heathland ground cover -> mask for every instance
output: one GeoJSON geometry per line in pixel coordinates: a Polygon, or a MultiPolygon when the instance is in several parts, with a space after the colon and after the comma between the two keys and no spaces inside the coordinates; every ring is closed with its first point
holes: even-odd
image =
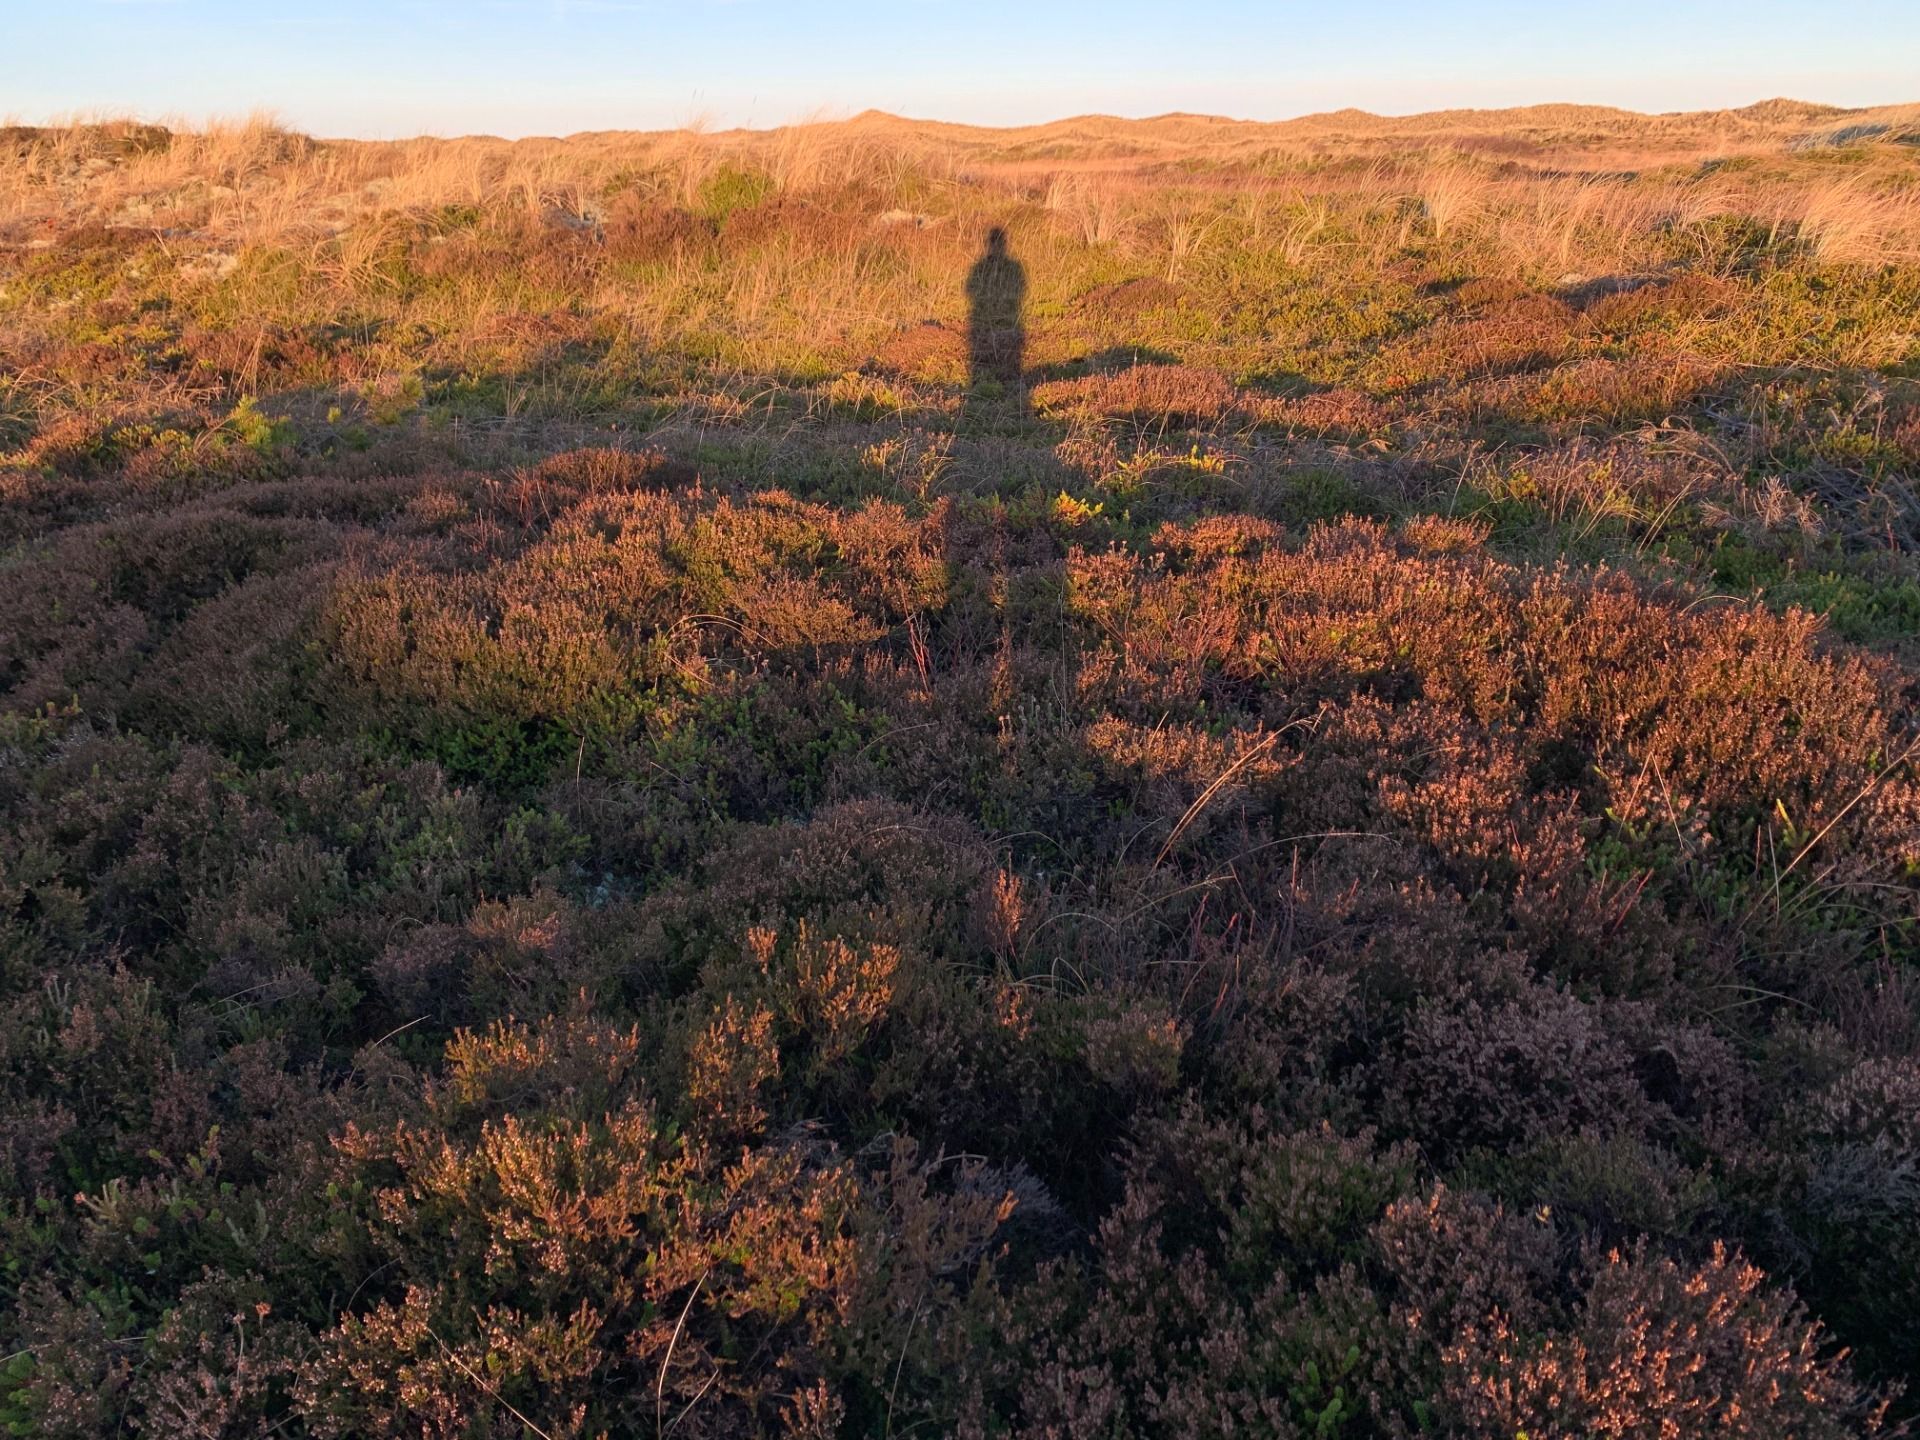
{"type": "Polygon", "coordinates": [[[263,122],[190,131],[118,122],[0,130],[0,1428],[32,1436],[170,1436],[1845,1437],[1898,1429],[1920,1355],[1920,108],[1848,113],[1781,101],[1714,115],[1644,117],[1577,107],[1255,126],[1187,117],[989,132],[872,117],[778,132],[366,143],[316,141],[263,122]]]}

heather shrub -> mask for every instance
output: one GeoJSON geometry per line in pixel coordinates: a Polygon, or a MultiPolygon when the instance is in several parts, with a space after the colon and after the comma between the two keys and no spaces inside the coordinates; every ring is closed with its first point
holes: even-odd
{"type": "Polygon", "coordinates": [[[1144,1158],[1134,1163],[1125,1195],[1101,1222],[1089,1262],[1048,1269],[1020,1293],[1005,1321],[1004,1341],[1022,1373],[1041,1380],[998,1392],[982,1377],[963,1433],[1118,1433],[1194,1436],[1244,1428],[1282,1435],[1325,1433],[1369,1415],[1380,1403],[1386,1318],[1340,1254],[1348,1243],[1359,1247],[1407,1159],[1325,1131],[1275,1135],[1256,1117],[1251,1127],[1212,1127],[1188,1115],[1166,1137],[1200,1167],[1177,1196],[1162,1192],[1144,1158]],[[1238,1204],[1257,1207],[1243,1222],[1234,1219],[1238,1204]]]}
{"type": "MultiPolygon", "coordinates": [[[[1421,1348],[1437,1346],[1498,1314],[1526,1332],[1539,1332],[1550,1314],[1549,1300],[1560,1270],[1560,1249],[1554,1228],[1542,1219],[1513,1213],[1484,1196],[1436,1185],[1425,1193],[1400,1197],[1384,1209],[1369,1238],[1378,1264],[1393,1282],[1394,1317],[1421,1348]]],[[[1437,1357],[1430,1348],[1421,1358],[1424,1369],[1437,1357]]]]}
{"type": "Polygon", "coordinates": [[[628,980],[633,948],[619,928],[627,914],[584,911],[545,888],[506,901],[481,900],[460,923],[422,923],[404,932],[403,937],[389,944],[369,966],[370,991],[384,1002],[398,1024],[431,1020],[439,1030],[501,1014],[550,1014],[611,999],[628,980]]]}
{"type": "Polygon", "coordinates": [[[1916,1130],[1916,1070],[1910,1059],[1864,1059],[1804,1105],[1798,1126],[1805,1148],[1796,1178],[1800,1192],[1790,1200],[1794,1240],[1807,1250],[1799,1259],[1805,1289],[1835,1326],[1845,1326],[1864,1352],[1895,1368],[1919,1340],[1911,1308],[1895,1298],[1920,1283],[1920,1228],[1915,1222],[1920,1174],[1920,1130],[1916,1130]]]}
{"type": "Polygon", "coordinates": [[[1539,1345],[1525,1337],[1503,1316],[1466,1330],[1443,1351],[1445,1399],[1469,1431],[1553,1435],[1687,1433],[1844,1435],[1879,1429],[1880,1408],[1856,1403],[1838,1362],[1821,1350],[1819,1331],[1790,1296],[1762,1289],[1762,1273],[1717,1245],[1704,1265],[1683,1267],[1640,1251],[1597,1256],[1571,1328],[1539,1345]]]}
{"type": "Polygon", "coordinates": [[[337,1193],[353,1207],[364,1253],[387,1260],[381,1285],[324,1337],[299,1376],[299,1400],[320,1433],[460,1433],[517,1420],[566,1434],[672,1418],[701,1434],[782,1433],[800,1407],[842,1414],[842,1379],[858,1394],[882,1394],[878,1332],[910,1306],[935,1310],[952,1303],[1011,1202],[969,1167],[962,1186],[918,1163],[905,1141],[871,1170],[800,1134],[736,1152],[675,1136],[645,1096],[637,1034],[580,1019],[456,1036],[446,1081],[425,1086],[414,1115],[377,1131],[350,1125],[338,1138],[337,1193]],[[534,1097],[565,1096],[561,1112],[534,1097]]]}
{"type": "Polygon", "coordinates": [[[1035,388],[1034,402],[1044,409],[1096,419],[1140,423],[1178,429],[1198,427],[1219,421],[1235,402],[1233,387],[1216,372],[1175,365],[1138,365],[1109,374],[1096,374],[1077,380],[1052,381],[1035,388]]]}
{"type": "Polygon", "coordinates": [[[1409,1022],[1403,1059],[1390,1094],[1406,1107],[1405,1130],[1440,1143],[1464,1146],[1520,1144],[1557,1129],[1636,1127],[1646,1124],[1646,1099],[1635,1081],[1628,1049],[1607,1033],[1597,1008],[1546,989],[1533,989],[1496,1008],[1469,1002],[1461,1011],[1422,1003],[1409,1022]]]}
{"type": "Polygon", "coordinates": [[[735,946],[750,926],[778,924],[782,916],[802,917],[847,936],[898,944],[918,941],[945,955],[962,945],[974,887],[992,854],[974,829],[951,818],[920,815],[899,804],[867,801],[826,808],[807,821],[744,829],[685,883],[664,887],[647,902],[642,936],[648,954],[671,974],[685,977],[720,944],[735,946]]]}
{"type": "Polygon", "coordinates": [[[130,1387],[130,1406],[142,1416],[141,1431],[152,1434],[228,1434],[256,1425],[286,1423],[290,1385],[311,1343],[308,1333],[294,1321],[274,1316],[271,1291],[258,1276],[236,1281],[220,1276],[183,1289],[180,1303],[146,1344],[142,1368],[130,1387]]]}
{"type": "Polygon", "coordinates": [[[1574,315],[1569,306],[1553,296],[1535,294],[1477,307],[1470,317],[1438,321],[1388,353],[1382,362],[1391,366],[1399,385],[1429,385],[1438,380],[1455,380],[1547,369],[1575,353],[1574,315]]]}
{"type": "Polygon", "coordinates": [[[125,706],[130,720],[146,732],[202,742],[230,752],[259,755],[290,733],[313,733],[318,727],[306,642],[315,617],[315,596],[329,580],[326,568],[314,567],[285,574],[252,577],[195,607],[158,646],[130,687],[125,706]]]}
{"type": "MultiPolygon", "coordinates": [[[[842,523],[833,512],[770,492],[746,504],[603,486],[521,532],[526,544],[484,533],[448,568],[387,567],[343,578],[328,606],[323,643],[331,661],[322,682],[355,703],[363,722],[423,746],[460,773],[505,780],[538,779],[595,747],[649,726],[668,726],[682,705],[723,683],[727,662],[780,663],[787,656],[874,641],[892,623],[940,601],[940,566],[925,553],[925,534],[896,511],[868,510],[842,523]]],[[[540,507],[559,502],[565,481],[536,473],[540,507]]],[[[509,513],[536,503],[510,498],[509,513]]]]}

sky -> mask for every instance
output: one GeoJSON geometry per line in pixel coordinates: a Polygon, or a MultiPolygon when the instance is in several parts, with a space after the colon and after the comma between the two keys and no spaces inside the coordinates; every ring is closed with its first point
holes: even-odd
{"type": "Polygon", "coordinates": [[[1777,96],[1851,105],[1920,100],[1920,0],[1856,0],[1843,10],[1762,0],[1242,0],[510,0],[0,0],[0,117],[32,123],[84,113],[195,120],[271,109],[288,125],[327,137],[483,133],[510,136],[705,124],[767,126],[876,108],[910,116],[1003,125],[1095,112],[1142,117],[1177,110],[1268,121],[1351,105],[1389,115],[1452,107],[1579,101],[1653,111],[1721,107],[1777,96]]]}

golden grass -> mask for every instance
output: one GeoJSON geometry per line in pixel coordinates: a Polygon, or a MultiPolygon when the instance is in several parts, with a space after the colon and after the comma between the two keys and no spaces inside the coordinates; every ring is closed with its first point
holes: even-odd
{"type": "Polygon", "coordinates": [[[1821,261],[1843,264],[1877,264],[1920,259],[1920,187],[1890,192],[1861,177],[1849,176],[1822,183],[1782,202],[1782,209],[1797,223],[1799,233],[1821,261]]]}
{"type": "Polygon", "coordinates": [[[1324,206],[1330,195],[1396,229],[1408,204],[1435,236],[1477,226],[1526,259],[1572,265],[1582,251],[1617,258],[1624,239],[1666,223],[1694,224],[1735,211],[1798,227],[1821,260],[1850,264],[1909,258],[1920,243],[1920,202],[1900,140],[1920,129],[1920,105],[1848,112],[1787,101],[1738,109],[1656,117],[1576,105],[1387,118],[1351,111],[1267,125],[1179,115],[1138,122],[1092,117],[1000,131],[871,114],[760,131],[603,132],[515,141],[478,137],[387,142],[316,141],[289,131],[270,115],[161,129],[123,118],[0,132],[0,243],[91,223],[194,233],[227,245],[333,235],[375,214],[509,204],[536,218],[596,224],[609,192],[635,189],[692,209],[715,176],[730,166],[764,175],[780,194],[864,187],[912,201],[902,212],[914,216],[956,184],[986,185],[1020,197],[1039,194],[1058,228],[1087,244],[1161,243],[1174,274],[1207,227],[1189,204],[1167,217],[1168,180],[1233,197],[1256,229],[1277,220],[1301,252],[1332,228],[1324,206]],[[1869,150],[1865,162],[1810,186],[1793,161],[1848,145],[1869,150]]]}

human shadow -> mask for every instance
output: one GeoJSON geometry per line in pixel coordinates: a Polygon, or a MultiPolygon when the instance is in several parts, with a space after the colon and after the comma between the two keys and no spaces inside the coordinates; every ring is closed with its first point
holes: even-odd
{"type": "Polygon", "coordinates": [[[970,385],[976,393],[1016,393],[1022,383],[1026,340],[1024,314],[1027,280],[1025,267],[1010,254],[1005,230],[997,226],[988,232],[985,249],[969,271],[965,287],[969,308],[968,339],[970,385]]]}

